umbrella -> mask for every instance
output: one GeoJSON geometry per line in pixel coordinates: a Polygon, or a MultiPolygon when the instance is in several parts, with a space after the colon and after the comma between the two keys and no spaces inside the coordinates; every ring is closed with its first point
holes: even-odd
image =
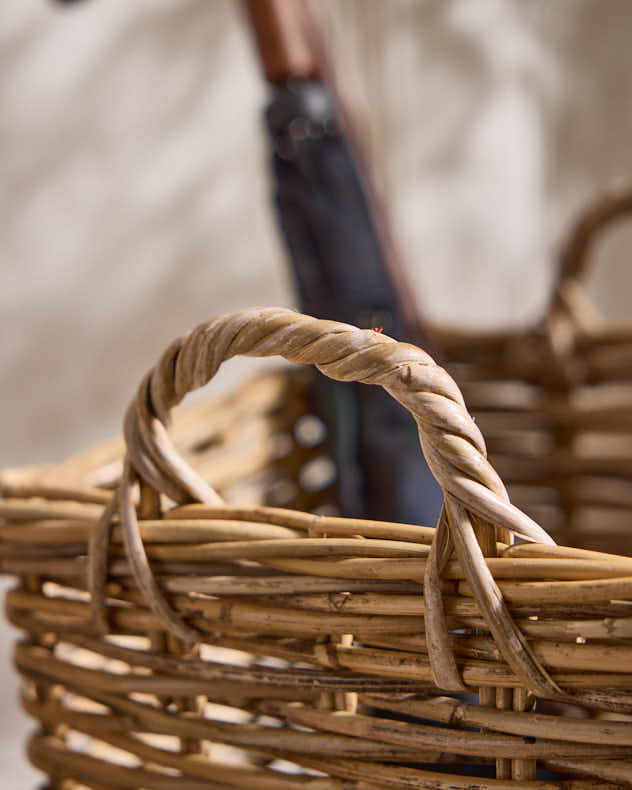
{"type": "MultiPolygon", "coordinates": [[[[264,117],[272,147],[272,166],[277,214],[292,266],[302,311],[318,317],[347,322],[367,328],[378,328],[397,339],[413,341],[427,346],[417,315],[380,216],[368,180],[349,138],[349,124],[344,120],[333,90],[323,76],[326,62],[313,20],[304,0],[246,0],[272,96],[264,117]]],[[[406,522],[434,524],[442,504],[442,495],[420,451],[415,424],[409,414],[380,388],[336,383],[318,376],[314,385],[314,405],[328,427],[338,472],[338,499],[343,515],[406,522]]]]}
{"type": "MultiPolygon", "coordinates": [[[[273,150],[272,159],[278,217],[292,265],[302,309],[312,315],[382,330],[399,340],[408,340],[429,347],[385,224],[355,149],[350,143],[350,132],[331,87],[332,80],[326,80],[327,60],[306,0],[245,0],[256,37],[266,77],[271,86],[272,98],[266,111],[266,123],[273,150]]],[[[338,474],[337,483],[339,507],[343,515],[406,522],[435,524],[443,501],[441,492],[419,450],[416,427],[410,415],[380,388],[361,385],[341,385],[319,376],[312,387],[313,406],[327,426],[338,474]]],[[[61,4],[70,4],[74,0],[56,0],[61,4]]]]}

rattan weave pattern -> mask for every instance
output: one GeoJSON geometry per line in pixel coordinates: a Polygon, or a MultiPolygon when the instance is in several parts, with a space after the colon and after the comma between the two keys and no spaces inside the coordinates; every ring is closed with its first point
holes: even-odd
{"type": "Polygon", "coordinates": [[[287,310],[261,309],[220,317],[173,344],[142,383],[124,424],[127,453],[121,472],[119,443],[78,458],[57,469],[5,473],[0,502],[0,568],[20,578],[7,600],[8,617],[27,634],[16,648],[16,663],[24,678],[23,705],[42,725],[29,742],[29,756],[56,788],[255,789],[489,788],[535,790],[609,788],[632,785],[632,559],[556,546],[537,523],[509,503],[503,483],[486,459],[485,443],[452,379],[423,352],[368,330],[312,319],[287,310]],[[240,354],[281,354],[294,362],[310,362],[332,377],[382,385],[414,414],[429,463],[446,494],[438,528],[347,519],[309,512],[332,502],[327,476],[309,486],[306,468],[327,458],[317,430],[309,439],[302,374],[291,372],[266,377],[212,407],[203,407],[174,425],[177,448],[186,448],[198,471],[182,461],[165,433],[169,412],[187,393],[210,379],[223,359],[240,354]],[[511,531],[527,542],[512,544],[511,531]]]}
{"type": "Polygon", "coordinates": [[[521,330],[480,333],[435,330],[433,339],[444,355],[442,360],[456,380],[485,439],[492,464],[506,484],[513,502],[537,521],[561,543],[600,551],[632,554],[632,322],[615,326],[597,313],[586,296],[583,284],[600,238],[632,213],[632,189],[621,185],[600,196],[590,205],[569,234],[562,250],[558,279],[546,315],[536,326],[521,330]]]}

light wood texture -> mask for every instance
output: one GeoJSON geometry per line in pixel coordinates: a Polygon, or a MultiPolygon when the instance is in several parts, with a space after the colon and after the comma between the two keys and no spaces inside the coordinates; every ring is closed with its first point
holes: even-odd
{"type": "Polygon", "coordinates": [[[330,790],[397,788],[509,790],[583,790],[632,786],[632,557],[556,545],[540,525],[509,502],[507,489],[487,459],[486,445],[454,381],[423,352],[371,331],[309,318],[287,310],[258,309],[218,318],[173,344],[142,383],[125,421],[125,444],[114,440],[53,469],[12,470],[2,475],[0,505],[0,571],[18,576],[19,584],[7,595],[7,617],[26,634],[16,647],[15,662],[24,679],[23,706],[42,726],[27,747],[30,759],[61,788],[179,790],[214,788],[330,790]],[[330,475],[310,482],[309,466],[330,458],[322,431],[305,432],[307,373],[293,370],[252,381],[235,394],[175,418],[170,440],[166,432],[171,409],[190,391],[210,380],[222,360],[237,354],[280,354],[293,361],[314,364],[331,377],[382,385],[414,414],[425,454],[446,495],[440,525],[388,524],[328,515],[334,502],[330,475]],[[477,697],[445,696],[446,692],[466,692],[477,697]]]}

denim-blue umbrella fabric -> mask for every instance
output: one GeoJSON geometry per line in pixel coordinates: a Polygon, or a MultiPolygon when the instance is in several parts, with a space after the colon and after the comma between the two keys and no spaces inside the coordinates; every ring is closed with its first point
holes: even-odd
{"type": "MultiPolygon", "coordinates": [[[[352,323],[367,328],[376,328],[399,340],[409,340],[398,299],[386,265],[386,257],[374,217],[370,198],[353,152],[344,135],[333,97],[322,81],[290,80],[274,87],[274,94],[266,112],[266,122],[273,148],[272,162],[278,219],[286,243],[302,310],[317,317],[352,323]]],[[[411,523],[434,524],[441,508],[442,494],[419,449],[416,427],[410,415],[380,388],[339,384],[319,377],[313,387],[314,406],[327,425],[338,471],[338,498],[342,515],[411,523]]]]}

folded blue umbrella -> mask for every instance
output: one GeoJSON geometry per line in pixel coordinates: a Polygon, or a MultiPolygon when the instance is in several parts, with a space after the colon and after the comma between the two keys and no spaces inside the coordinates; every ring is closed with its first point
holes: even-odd
{"type": "MultiPolygon", "coordinates": [[[[317,65],[305,55],[313,45],[306,32],[306,26],[286,16],[305,12],[300,3],[284,4],[266,0],[250,0],[249,6],[272,95],[265,117],[272,150],[272,167],[277,215],[289,255],[302,311],[317,317],[351,323],[364,328],[376,328],[397,339],[427,345],[417,330],[413,333],[407,324],[401,289],[396,289],[367,181],[345,133],[337,104],[317,65]],[[296,34],[297,29],[304,39],[288,43],[283,33],[296,34]]],[[[441,509],[442,493],[420,451],[415,423],[410,414],[379,387],[368,387],[362,384],[342,385],[317,376],[312,393],[316,413],[325,421],[337,469],[338,505],[343,516],[433,525],[441,509]]]]}

